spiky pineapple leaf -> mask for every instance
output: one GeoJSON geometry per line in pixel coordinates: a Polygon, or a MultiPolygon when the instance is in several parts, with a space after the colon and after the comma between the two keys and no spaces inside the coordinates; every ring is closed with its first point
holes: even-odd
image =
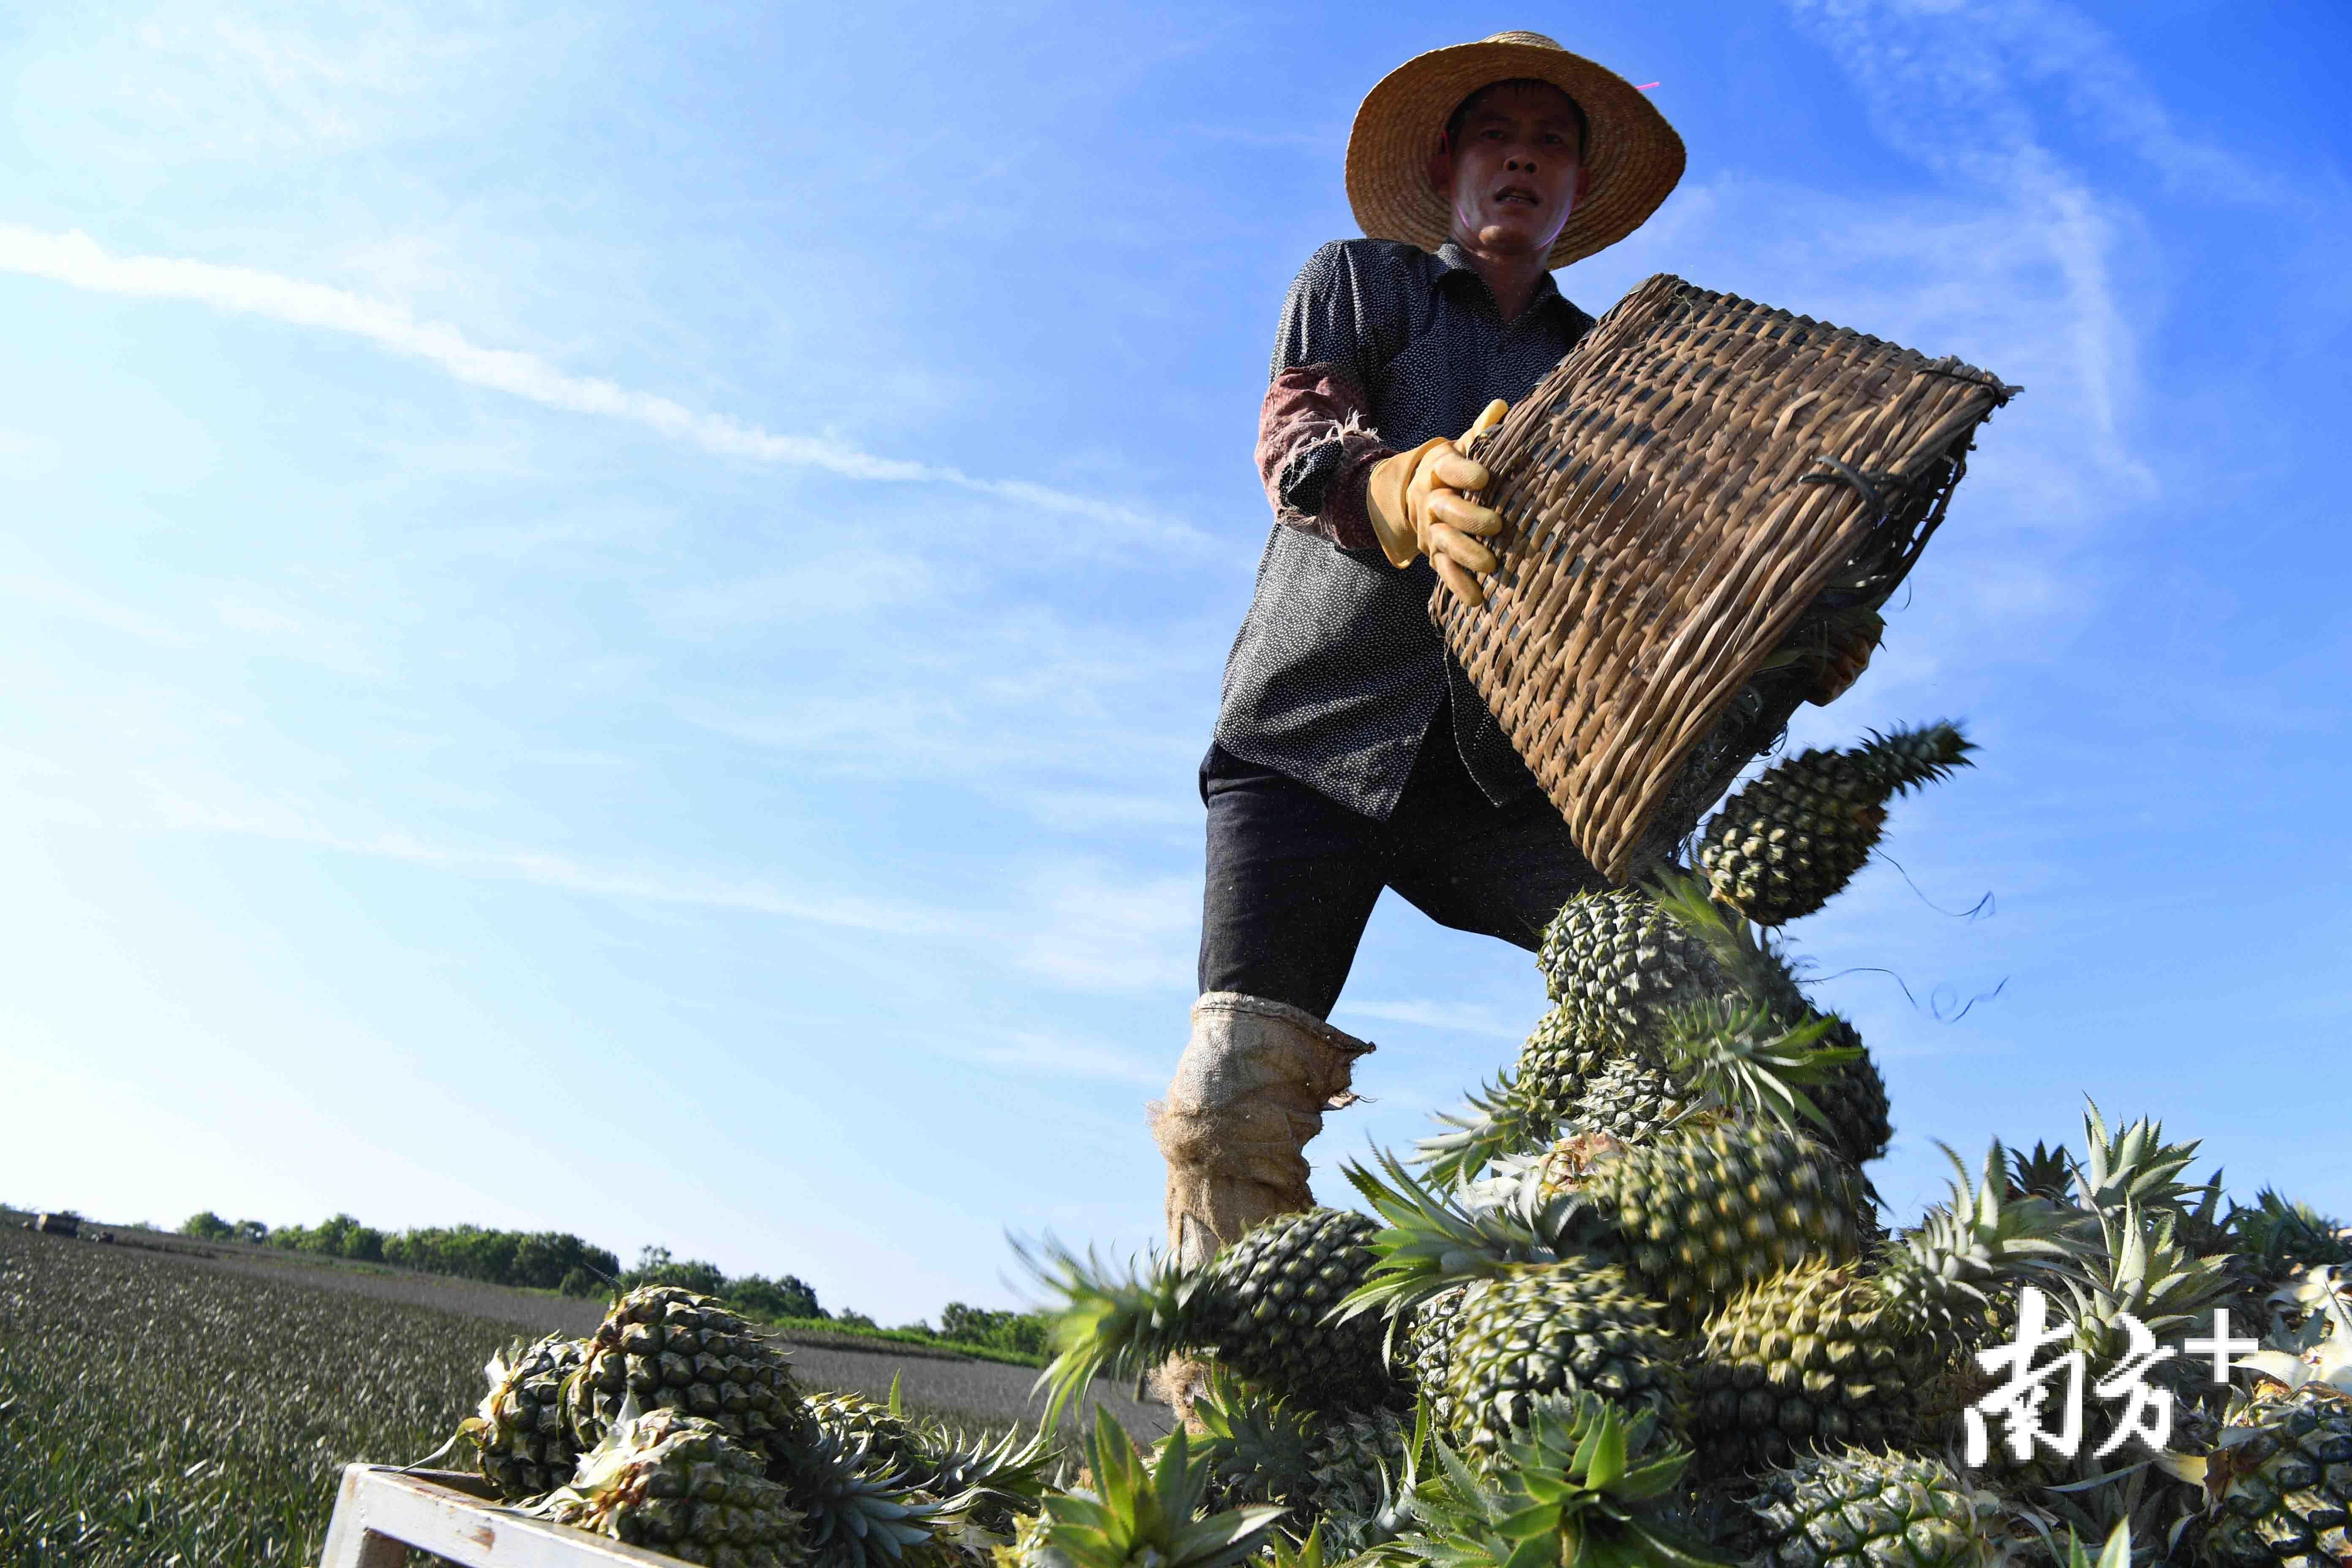
{"type": "Polygon", "coordinates": [[[1861,1047],[1823,1047],[1818,1043],[1835,1027],[1833,1019],[1820,1016],[1785,1028],[1777,1022],[1772,1009],[1760,1002],[1712,998],[1669,1010],[1656,1045],[1671,1075],[1686,1086],[1693,1099],[1683,1116],[1709,1107],[1768,1116],[1780,1126],[1793,1128],[1792,1117],[1801,1117],[1834,1138],[1835,1129],[1802,1087],[1825,1083],[1839,1067],[1864,1055],[1861,1047]]]}
{"type": "Polygon", "coordinates": [[[1491,1479],[1477,1477],[1448,1445],[1435,1444],[1441,1474],[1414,1493],[1423,1529],[1405,1538],[1405,1546],[1432,1563],[1465,1568],[1721,1568],[1721,1563],[1664,1526],[1649,1507],[1674,1489],[1691,1457],[1687,1450],[1667,1446],[1654,1452],[1654,1419],[1648,1412],[1632,1416],[1589,1392],[1573,1400],[1549,1395],[1536,1400],[1526,1432],[1506,1448],[1491,1479]]]}
{"type": "Polygon", "coordinates": [[[1048,1309],[1047,1339],[1055,1354],[1032,1387],[1050,1394],[1044,1426],[1052,1429],[1098,1373],[1135,1378],[1184,1347],[1183,1304],[1200,1271],[1184,1271],[1172,1258],[1154,1257],[1140,1268],[1132,1261],[1121,1271],[1106,1263],[1090,1248],[1084,1260],[1048,1236],[1034,1253],[1021,1238],[1012,1239],[1016,1257],[1034,1279],[1060,1303],[1048,1309]]]}
{"type": "Polygon", "coordinates": [[[1270,1506],[1253,1506],[1211,1514],[1204,1510],[1209,1489],[1208,1468],[1192,1449],[1187,1434],[1179,1429],[1148,1463],[1107,1409],[1098,1408],[1088,1452],[1094,1491],[1047,1496],[1047,1548],[1078,1568],[1229,1568],[1256,1552],[1284,1510],[1270,1506]]]}

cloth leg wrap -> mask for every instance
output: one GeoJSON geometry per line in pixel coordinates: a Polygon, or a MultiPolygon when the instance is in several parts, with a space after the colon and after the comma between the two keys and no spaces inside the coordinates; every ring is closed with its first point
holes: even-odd
{"type": "Polygon", "coordinates": [[[1292,1005],[1230,991],[1202,994],[1192,1008],[1192,1032],[1165,1100],[1150,1106],[1151,1130],[1168,1165],[1166,1215],[1171,1255],[1186,1267],[1199,1267],[1252,1226],[1273,1215],[1314,1206],[1303,1146],[1321,1131],[1323,1112],[1354,1103],[1349,1088],[1353,1062],[1375,1047],[1292,1005]]]}

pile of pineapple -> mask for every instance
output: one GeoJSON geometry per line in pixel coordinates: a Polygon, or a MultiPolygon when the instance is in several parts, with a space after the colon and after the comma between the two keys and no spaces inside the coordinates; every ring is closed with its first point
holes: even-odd
{"type": "MultiPolygon", "coordinates": [[[[1267,1221],[1199,1269],[1114,1270],[1055,1247],[1035,1264],[1059,1299],[1052,1387],[1065,1402],[1098,1372],[1140,1376],[1174,1356],[1206,1360],[1212,1373],[1148,1470],[1098,1426],[1087,1490],[1047,1499],[1003,1568],[1216,1568],[1248,1557],[1392,1568],[1732,1563],[1780,1568],[2158,1562],[2263,1568],[2352,1563],[2352,1247],[2333,1224],[2270,1193],[2243,1208],[2186,1176],[2196,1152],[2147,1120],[2116,1129],[2092,1105],[2079,1146],[1958,1159],[1949,1199],[1890,1234],[1863,1169],[1890,1139],[1885,1089],[1852,1024],[1812,1007],[1770,929],[1821,909],[1869,858],[1893,797],[1967,764],[1970,747],[1954,725],[1936,724],[1786,759],[1733,796],[1700,833],[1690,868],[1570,901],[1549,928],[1538,958],[1554,1004],[1508,1071],[1404,1160],[1347,1168],[1370,1213],[1325,1208],[1267,1221]],[[2021,1457],[1993,1414],[1983,1464],[1966,1463],[1968,1412],[2001,1385],[1977,1355],[2013,1342],[2033,1301],[2067,1331],[2033,1361],[2084,1352],[2083,1426],[2072,1458],[2031,1439],[2021,1457]],[[2269,1344],[2216,1385],[2210,1359],[2171,1353],[2144,1375],[2172,1414],[2162,1458],[2116,1426],[2132,1413],[2093,1389],[2144,1348],[2213,1334],[2216,1309],[2269,1344]]],[[[2050,1394],[2043,1427],[2059,1435],[2063,1384],[2050,1394]]]]}
{"type": "Polygon", "coordinates": [[[589,1340],[547,1338],[491,1361],[488,1394],[457,1435],[471,1444],[481,1474],[499,1497],[522,1511],[694,1563],[730,1568],[892,1568],[900,1563],[984,1563],[991,1546],[1011,1542],[1020,1521],[1035,1514],[1060,1452],[1045,1434],[969,1436],[904,1415],[898,1402],[799,1389],[783,1352],[721,1302],[673,1287],[644,1286],[619,1298],[589,1340]]]}
{"type": "Polygon", "coordinates": [[[1702,831],[1691,868],[1570,902],[1538,955],[1554,1005],[1507,1072],[1413,1152],[1347,1170],[1371,1213],[1324,1208],[1270,1219],[1192,1270],[1165,1259],[1122,1271],[1051,1246],[1032,1265],[1056,1300],[1051,1409],[1057,1416],[1099,1372],[1140,1379],[1174,1359],[1201,1362],[1184,1427],[1141,1453],[1106,1415],[1066,1462],[1044,1440],[963,1440],[852,1396],[800,1394],[777,1355],[721,1306],[673,1289],[636,1291],[586,1343],[541,1342],[499,1363],[473,1433],[487,1478],[535,1511],[694,1561],[853,1568],[1318,1568],[1955,1567],[1999,1563],[2352,1565],[2352,1243],[2333,1223],[2267,1192],[2247,1208],[2186,1177],[2196,1152],[2147,1120],[2114,1131],[2092,1106],[2080,1149],[1991,1150],[1914,1225],[1889,1234],[1864,1170],[1891,1137],[1885,1089],[1853,1025],[1813,1007],[1770,931],[1834,896],[1869,858],[1892,797],[1967,763],[1969,742],[1942,723],[1786,760],[1732,797],[1702,831]],[[2042,1443],[2013,1452],[1996,1416],[1981,1465],[1958,1452],[1969,1411],[1999,1385],[1977,1353],[2013,1342],[2034,1300],[2067,1332],[2035,1359],[2084,1352],[2084,1428],[2071,1458],[2042,1443]],[[2172,1414],[2162,1455],[2116,1430],[2131,1413],[2087,1386],[2146,1349],[2214,1332],[2216,1310],[2267,1343],[2216,1385],[2207,1359],[2158,1358],[2144,1376],[2172,1414]]]}

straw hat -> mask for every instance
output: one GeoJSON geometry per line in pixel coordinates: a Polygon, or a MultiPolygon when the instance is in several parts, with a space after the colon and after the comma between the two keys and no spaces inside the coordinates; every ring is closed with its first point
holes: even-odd
{"type": "Polygon", "coordinates": [[[1482,40],[1422,53],[1389,73],[1368,94],[1356,114],[1346,156],[1346,185],[1354,215],[1368,237],[1403,240],[1433,252],[1450,237],[1450,209],[1430,183],[1427,166],[1454,108],[1480,87],[1514,78],[1553,83],[1578,101],[1590,128],[1585,163],[1591,171],[1590,187],[1549,251],[1547,266],[1557,268],[1614,244],[1644,222],[1678,182],[1685,163],[1681,138],[1644,96],[1621,77],[1538,33],[1509,30],[1482,40]]]}

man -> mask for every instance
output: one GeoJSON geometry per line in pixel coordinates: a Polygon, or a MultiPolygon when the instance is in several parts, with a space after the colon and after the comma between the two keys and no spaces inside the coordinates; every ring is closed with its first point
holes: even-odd
{"type": "Polygon", "coordinates": [[[1649,101],[1623,79],[1535,33],[1515,32],[1419,56],[1383,79],[1359,108],[1346,160],[1349,202],[1369,237],[1323,246],[1294,282],[1283,311],[1256,453],[1276,520],[1258,570],[1255,595],[1229,657],[1214,741],[1200,771],[1209,839],[1203,926],[1192,1037],[1151,1125],[1167,1162],[1170,1249],[1196,1263],[1264,1217],[1312,1205],[1303,1146],[1349,1095],[1352,1061],[1371,1047],[1327,1024],[1379,893],[1390,887],[1440,923],[1536,948],[1544,927],[1570,896],[1604,885],[1439,638],[1425,609],[1437,577],[1475,602],[1500,519],[1470,498],[1489,478],[1454,438],[1526,395],[1594,323],[1558,290],[1549,272],[1624,237],[1655,209],[1681,176],[1682,142],[1649,101]]]}

